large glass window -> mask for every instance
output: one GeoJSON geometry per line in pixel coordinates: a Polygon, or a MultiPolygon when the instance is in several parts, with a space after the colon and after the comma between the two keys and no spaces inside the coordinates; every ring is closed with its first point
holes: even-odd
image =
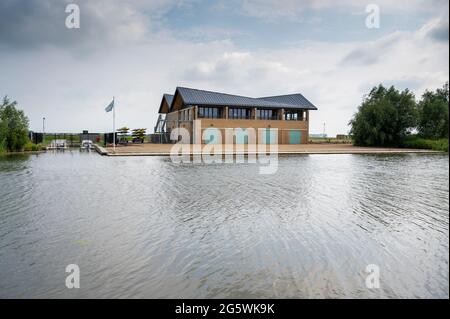
{"type": "Polygon", "coordinates": [[[303,119],[303,111],[295,111],[297,110],[291,111],[293,110],[289,111],[285,111],[284,116],[285,120],[302,121],[303,119]]]}
{"type": "Polygon", "coordinates": [[[212,107],[199,107],[198,110],[198,117],[201,118],[221,118],[221,110],[220,108],[212,107]]]}
{"type": "Polygon", "coordinates": [[[267,120],[277,120],[278,118],[278,114],[277,110],[263,109],[258,109],[257,112],[257,117],[258,119],[267,120]]]}
{"type": "Polygon", "coordinates": [[[251,117],[251,111],[250,109],[238,108],[229,108],[228,111],[228,118],[233,119],[250,119],[251,117]]]}

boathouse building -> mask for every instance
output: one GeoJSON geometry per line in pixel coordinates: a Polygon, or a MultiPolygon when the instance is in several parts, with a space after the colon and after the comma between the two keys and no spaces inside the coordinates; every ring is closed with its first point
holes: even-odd
{"type": "MultiPolygon", "coordinates": [[[[200,143],[224,143],[225,129],[230,128],[236,129],[234,143],[239,144],[249,143],[248,136],[245,129],[254,128],[257,133],[255,142],[267,144],[303,144],[308,142],[309,128],[309,111],[318,109],[300,93],[285,95],[255,98],[182,87],[177,87],[173,95],[164,94],[159,108],[159,117],[154,133],[166,136],[176,127],[182,127],[188,130],[193,137],[194,123],[201,123],[201,134],[209,138],[202,139],[200,143]],[[207,129],[207,134],[203,133],[207,129]]],[[[191,140],[191,143],[199,143],[199,141],[191,140]]]]}

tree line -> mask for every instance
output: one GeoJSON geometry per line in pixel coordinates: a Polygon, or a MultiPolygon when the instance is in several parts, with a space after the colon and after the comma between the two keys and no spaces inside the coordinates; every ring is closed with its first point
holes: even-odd
{"type": "MultiPolygon", "coordinates": [[[[449,82],[434,91],[427,91],[422,95],[420,100],[416,101],[414,94],[407,89],[400,91],[393,86],[386,88],[381,84],[373,88],[363,100],[356,113],[349,123],[351,127],[350,134],[355,145],[362,146],[379,146],[432,148],[436,147],[448,151],[449,121],[449,82]],[[439,141],[438,145],[434,141],[439,141]]],[[[6,95],[0,105],[0,151],[22,151],[28,142],[28,129],[29,121],[23,111],[16,108],[18,102],[10,100],[6,95]]]]}
{"type": "Polygon", "coordinates": [[[354,144],[360,146],[386,146],[399,147],[410,146],[412,138],[434,140],[447,139],[447,149],[448,151],[449,103],[449,86],[448,81],[443,87],[433,91],[426,91],[418,102],[416,100],[414,94],[407,89],[400,91],[392,87],[386,88],[381,84],[373,88],[360,105],[357,112],[349,122],[351,128],[350,132],[354,144]]]}

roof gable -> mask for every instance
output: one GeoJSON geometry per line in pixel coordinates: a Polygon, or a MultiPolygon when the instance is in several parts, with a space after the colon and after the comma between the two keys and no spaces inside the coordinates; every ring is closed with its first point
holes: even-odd
{"type": "Polygon", "coordinates": [[[167,113],[170,111],[170,107],[174,96],[170,94],[163,94],[163,97],[161,101],[158,113],[167,113]]]}

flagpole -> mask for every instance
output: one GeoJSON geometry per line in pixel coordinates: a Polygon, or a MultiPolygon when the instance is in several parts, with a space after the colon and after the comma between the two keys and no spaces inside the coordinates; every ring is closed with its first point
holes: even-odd
{"type": "Polygon", "coordinates": [[[115,97],[113,97],[113,152],[115,153],[116,142],[115,133],[115,106],[116,108],[115,103],[115,97]]]}

